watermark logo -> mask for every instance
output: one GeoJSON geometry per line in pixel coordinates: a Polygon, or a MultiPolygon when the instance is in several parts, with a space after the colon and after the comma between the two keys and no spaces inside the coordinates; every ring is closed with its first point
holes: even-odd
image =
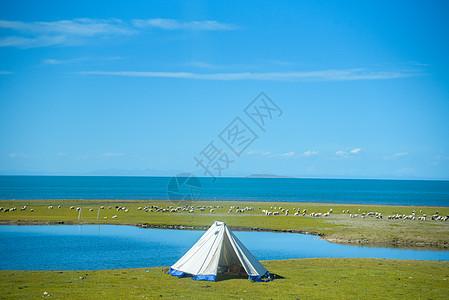
{"type": "Polygon", "coordinates": [[[280,117],[284,112],[277,106],[275,102],[268,97],[263,91],[244,109],[245,114],[254,121],[261,130],[265,132],[268,122],[272,120],[276,117],[280,117]]]}
{"type": "MultiPolygon", "coordinates": [[[[240,158],[250,146],[258,139],[260,134],[266,132],[268,126],[271,121],[282,116],[283,112],[279,106],[263,92],[262,92],[246,106],[243,111],[234,118],[218,135],[218,139],[210,141],[197,155],[193,157],[196,167],[201,167],[203,171],[203,175],[211,178],[213,182],[230,168],[231,164],[235,163],[235,159],[240,158]]],[[[172,178],[168,184],[167,189],[168,198],[178,206],[181,202],[185,205],[193,205],[193,201],[201,199],[202,189],[200,179],[189,173],[181,173],[172,178]]]]}
{"type": "Polygon", "coordinates": [[[235,162],[234,157],[240,158],[250,145],[254,143],[259,137],[257,132],[262,133],[266,132],[268,124],[273,120],[282,116],[283,112],[281,108],[270,98],[263,92],[262,92],[247,105],[243,111],[244,114],[240,114],[235,117],[218,135],[219,140],[227,147],[223,150],[220,146],[216,146],[214,139],[200,152],[198,156],[194,156],[195,166],[203,169],[205,176],[211,177],[214,183],[216,178],[222,176],[223,172],[228,170],[231,163],[235,162]],[[225,149],[230,150],[235,156],[229,156],[225,149]],[[249,123],[243,119],[250,119],[249,123]]]}
{"type": "Polygon", "coordinates": [[[202,186],[200,180],[196,177],[190,173],[180,173],[170,179],[167,188],[168,199],[172,201],[174,204],[178,205],[182,202],[184,205],[188,205],[194,201],[201,199],[202,190],[202,186]]]}
{"type": "Polygon", "coordinates": [[[256,133],[239,117],[237,117],[219,134],[219,138],[239,157],[258,137],[256,133]]]}

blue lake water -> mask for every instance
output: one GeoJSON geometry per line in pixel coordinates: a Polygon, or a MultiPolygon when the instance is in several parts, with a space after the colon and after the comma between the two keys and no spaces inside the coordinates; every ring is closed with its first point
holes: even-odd
{"type": "MultiPolygon", "coordinates": [[[[214,182],[209,178],[199,178],[202,193],[200,199],[204,200],[263,201],[347,203],[372,204],[402,205],[449,206],[449,181],[397,180],[311,179],[289,178],[224,178],[220,177],[214,182]]],[[[164,199],[168,199],[167,188],[171,178],[167,177],[74,176],[0,176],[0,199],[164,199]]]]}
{"type": "MultiPolygon", "coordinates": [[[[130,226],[110,225],[27,225],[21,226],[5,225],[0,227],[0,270],[89,270],[152,267],[157,266],[169,266],[173,264],[200,238],[204,231],[151,229],[144,229],[130,226]]],[[[397,259],[432,260],[449,260],[449,251],[411,250],[340,245],[331,243],[321,240],[314,236],[286,233],[254,232],[234,232],[237,236],[254,255],[258,260],[269,260],[320,257],[363,257],[397,259]]]]}

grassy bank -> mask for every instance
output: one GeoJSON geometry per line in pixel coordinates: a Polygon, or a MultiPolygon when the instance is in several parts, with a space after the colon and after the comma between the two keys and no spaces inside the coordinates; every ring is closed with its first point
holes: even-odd
{"type": "Polygon", "coordinates": [[[178,204],[168,201],[73,200],[0,200],[0,207],[7,208],[17,207],[17,210],[8,212],[0,211],[0,221],[4,224],[10,222],[44,222],[48,221],[59,222],[77,222],[111,224],[149,224],[161,226],[174,225],[181,225],[200,228],[211,225],[214,220],[224,221],[230,226],[247,228],[261,228],[275,230],[289,230],[319,233],[327,240],[339,243],[402,247],[410,248],[414,247],[437,248],[449,248],[449,221],[430,220],[437,211],[439,216],[449,215],[449,207],[428,207],[328,204],[306,203],[288,203],[207,201],[190,203],[183,202],[178,204]],[[169,206],[178,207],[183,205],[190,205],[194,206],[194,212],[182,211],[170,212],[169,206]],[[155,206],[167,211],[145,211],[145,207],[155,206]],[[267,216],[263,213],[264,209],[271,212],[279,212],[280,216],[267,216]],[[76,207],[82,207],[82,218],[78,219],[79,214],[76,207]],[[99,206],[104,206],[98,220],[97,215],[99,206]],[[370,212],[382,215],[382,219],[376,218],[375,214],[368,216],[370,212]],[[400,215],[401,219],[388,219],[392,215],[400,215]],[[321,217],[311,217],[311,213],[317,214],[322,213],[321,217]],[[242,212],[237,212],[237,207],[240,209],[253,208],[242,212]],[[404,219],[402,216],[412,216],[416,219],[404,219]],[[299,207],[302,214],[294,216],[299,207]],[[425,220],[417,220],[424,215],[428,216],[425,220]],[[323,215],[332,209],[332,213],[325,217],[323,215]],[[19,209],[24,205],[28,207],[24,210],[19,209]],[[92,212],[88,209],[95,206],[92,212]],[[289,215],[284,214],[289,209],[289,215]],[[307,211],[303,217],[303,210],[307,211]],[[204,210],[198,208],[204,206],[204,210]],[[69,208],[74,205],[74,209],[69,208]],[[51,205],[52,209],[47,208],[51,205]]]}
{"type": "Polygon", "coordinates": [[[347,299],[366,298],[375,299],[384,298],[445,299],[449,298],[449,262],[385,260],[377,259],[340,259],[308,259],[269,261],[262,263],[269,271],[285,278],[266,283],[253,283],[244,278],[232,278],[216,282],[194,281],[188,278],[179,279],[166,274],[166,268],[130,269],[91,271],[0,271],[0,293],[3,299],[39,299],[46,292],[51,295],[44,298],[63,299],[138,299],[167,298],[210,299],[214,298],[239,299],[347,299]]]}

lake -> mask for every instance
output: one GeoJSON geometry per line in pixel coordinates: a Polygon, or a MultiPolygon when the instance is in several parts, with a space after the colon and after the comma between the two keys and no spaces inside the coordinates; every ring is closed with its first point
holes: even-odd
{"type": "MultiPolygon", "coordinates": [[[[131,226],[111,225],[1,225],[0,230],[0,270],[90,270],[132,268],[140,268],[172,265],[203,235],[204,231],[156,229],[145,229],[131,226]]],[[[246,232],[236,231],[235,234],[255,256],[258,260],[270,260],[321,257],[363,257],[397,259],[432,260],[449,260],[449,251],[414,250],[370,247],[340,245],[321,240],[315,236],[287,233],[255,232],[246,232]]]]}
{"type": "MultiPolygon", "coordinates": [[[[197,200],[264,201],[338,203],[376,204],[397,205],[449,206],[449,181],[415,180],[332,179],[276,178],[230,178],[220,177],[214,182],[209,178],[199,177],[195,183],[198,187],[197,200]]],[[[168,199],[168,193],[173,187],[169,185],[171,177],[76,176],[0,176],[0,199],[130,199],[161,200],[168,199]]],[[[179,189],[188,195],[191,191],[181,189],[187,187],[183,186],[179,189]]]]}

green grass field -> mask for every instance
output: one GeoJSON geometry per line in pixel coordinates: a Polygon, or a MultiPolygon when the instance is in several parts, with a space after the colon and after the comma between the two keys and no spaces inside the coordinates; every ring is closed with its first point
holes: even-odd
{"type": "Polygon", "coordinates": [[[305,203],[231,202],[208,201],[188,203],[194,205],[195,209],[194,213],[182,212],[146,212],[137,208],[146,206],[173,207],[179,206],[169,201],[66,200],[0,200],[0,206],[6,208],[17,207],[16,211],[8,212],[0,211],[0,220],[3,224],[19,220],[24,223],[29,222],[75,222],[111,224],[125,224],[134,225],[147,223],[160,226],[175,225],[195,226],[199,228],[210,226],[215,219],[226,222],[228,226],[250,228],[260,228],[276,230],[291,230],[318,233],[325,239],[333,242],[347,244],[358,244],[408,248],[423,247],[431,249],[444,248],[449,248],[449,222],[435,221],[430,220],[430,216],[438,212],[440,216],[449,215],[449,207],[425,207],[327,204],[305,203]],[[426,221],[418,220],[389,220],[387,215],[410,215],[415,211],[416,218],[424,214],[428,217],[426,221]],[[377,212],[383,215],[383,219],[378,219],[373,216],[362,218],[361,214],[370,212],[377,212]],[[327,217],[311,217],[309,213],[327,213],[331,208],[333,212],[327,217]],[[236,212],[235,208],[228,212],[233,205],[240,208],[251,207],[255,209],[240,213],[236,212]],[[262,210],[279,211],[280,216],[265,216],[262,210]],[[69,206],[83,207],[82,219],[78,220],[79,212],[69,206]],[[100,212],[100,216],[97,221],[98,207],[90,212],[88,207],[96,207],[105,206],[100,212]],[[293,216],[298,209],[307,211],[305,216],[293,216]],[[115,206],[124,206],[128,211],[122,210],[116,211],[115,206]],[[22,205],[27,205],[27,209],[23,211],[19,210],[22,205]],[[282,208],[290,211],[288,216],[283,213],[282,208]],[[357,218],[350,218],[350,214],[358,214],[357,218]],[[206,206],[203,212],[197,206],[206,206]],[[54,209],[47,209],[51,204],[54,209]],[[61,209],[56,207],[62,205],[61,209]],[[210,212],[213,207],[214,211],[210,212]]]}
{"type": "Polygon", "coordinates": [[[399,298],[420,299],[449,299],[449,262],[385,260],[381,259],[362,259],[330,258],[328,259],[308,259],[268,261],[262,263],[271,272],[285,278],[263,283],[253,283],[244,278],[227,278],[216,282],[194,281],[189,278],[177,278],[166,274],[166,268],[131,269],[92,271],[0,271],[0,294],[2,299],[37,299],[42,297],[56,299],[150,299],[159,298],[216,299],[387,299],[399,298]],[[46,291],[50,296],[43,296],[46,291]]]}
{"type": "MultiPolygon", "coordinates": [[[[0,299],[34,299],[43,297],[57,299],[133,299],[176,298],[199,299],[357,299],[361,298],[378,299],[392,298],[449,299],[449,262],[342,258],[321,259],[307,259],[270,261],[262,262],[270,272],[284,277],[267,283],[253,283],[244,278],[229,277],[215,282],[194,281],[187,278],[179,279],[166,274],[167,268],[132,269],[92,271],[0,271],[0,299]]],[[[177,207],[174,203],[166,201],[70,200],[0,200],[0,224],[52,224],[56,223],[113,224],[141,225],[150,224],[161,226],[182,225],[202,229],[211,225],[214,220],[224,221],[230,226],[242,229],[261,228],[272,230],[293,230],[323,234],[322,238],[335,242],[410,248],[423,247],[434,249],[449,247],[449,222],[426,220],[389,220],[388,215],[411,215],[414,210],[416,217],[426,214],[430,216],[438,212],[440,216],[449,214],[449,207],[420,207],[295,203],[233,202],[194,202],[194,213],[161,211],[145,212],[144,207],[157,206],[166,209],[170,206],[177,207]],[[361,214],[369,212],[381,213],[383,218],[368,217],[362,218],[361,214]],[[280,216],[265,216],[262,210],[279,211],[280,216]],[[310,213],[325,213],[333,211],[328,217],[311,217],[310,213]],[[293,216],[298,208],[307,210],[306,216],[293,216]],[[255,208],[238,213],[234,206],[255,208]],[[82,218],[78,219],[77,207],[82,207],[82,218]],[[18,210],[4,212],[5,208],[13,207],[18,210]],[[282,209],[289,209],[289,215],[282,214],[282,209]],[[350,218],[348,211],[352,214],[358,214],[357,218],[350,218]],[[97,220],[99,206],[103,207],[97,220]],[[22,205],[27,205],[26,210],[20,210],[22,205]],[[199,206],[206,206],[203,212],[199,206]],[[127,208],[117,210],[118,206],[127,208]]]]}

